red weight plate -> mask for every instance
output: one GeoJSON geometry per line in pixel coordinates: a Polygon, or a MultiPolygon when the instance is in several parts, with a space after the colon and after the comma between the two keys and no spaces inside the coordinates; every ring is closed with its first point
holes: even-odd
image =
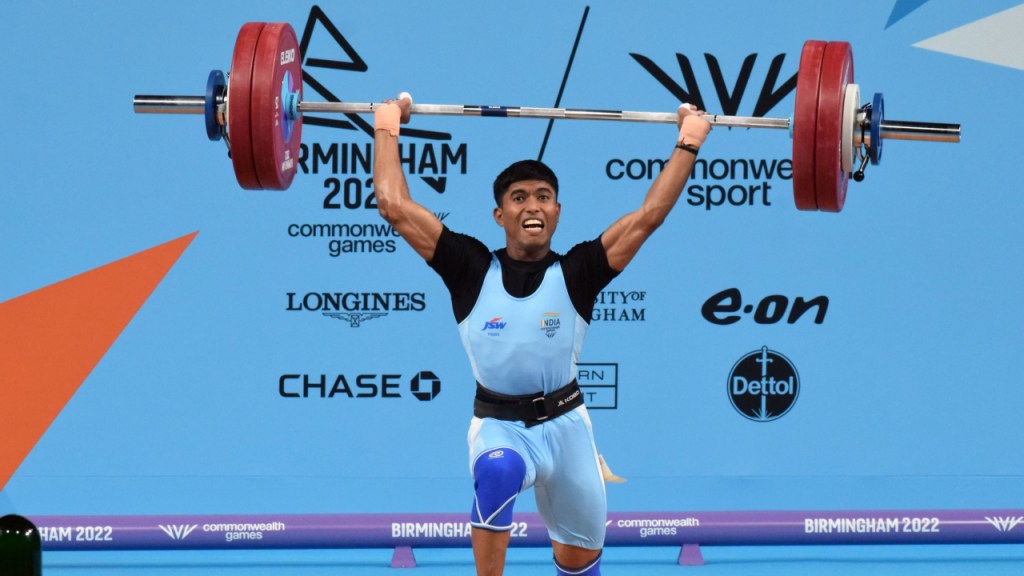
{"type": "Polygon", "coordinates": [[[230,139],[231,155],[237,181],[244,189],[261,189],[253,157],[251,133],[251,96],[253,63],[258,41],[265,23],[252,22],[244,24],[238,35],[234,49],[228,88],[228,109],[227,116],[228,135],[230,139]]]}
{"type": "Polygon", "coordinates": [[[847,84],[853,83],[853,59],[850,44],[846,42],[829,42],[825,49],[819,88],[817,120],[818,128],[816,137],[815,172],[818,208],[823,211],[838,212],[844,207],[849,175],[842,167],[842,146],[843,106],[847,84]]]}
{"type": "Polygon", "coordinates": [[[261,34],[256,49],[253,69],[251,114],[252,150],[257,174],[263,188],[281,190],[288,188],[296,172],[301,140],[301,117],[293,121],[287,117],[284,98],[287,93],[298,93],[301,98],[302,76],[300,50],[296,36],[291,26],[285,23],[267,23],[261,34]]]}
{"type": "Polygon", "coordinates": [[[816,148],[818,92],[822,62],[827,42],[813,40],[809,40],[804,43],[799,64],[793,123],[793,151],[792,155],[794,196],[796,207],[801,210],[817,210],[815,171],[815,152],[816,148]]]}

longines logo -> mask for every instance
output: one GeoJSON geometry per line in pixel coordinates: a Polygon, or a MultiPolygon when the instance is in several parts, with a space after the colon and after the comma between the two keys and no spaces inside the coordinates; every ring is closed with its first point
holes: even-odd
{"type": "Polygon", "coordinates": [[[351,327],[359,327],[363,321],[386,316],[388,314],[384,312],[323,312],[323,315],[347,322],[349,323],[351,327]]]}
{"type": "Polygon", "coordinates": [[[301,295],[295,292],[287,292],[286,312],[313,312],[327,318],[339,320],[354,328],[361,327],[364,322],[385,317],[392,312],[423,312],[426,307],[425,294],[421,292],[310,292],[301,295]]]}

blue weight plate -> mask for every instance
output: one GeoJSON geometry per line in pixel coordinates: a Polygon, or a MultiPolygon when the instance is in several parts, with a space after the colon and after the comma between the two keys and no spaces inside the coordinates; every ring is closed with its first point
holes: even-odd
{"type": "Polygon", "coordinates": [[[212,141],[217,141],[221,139],[221,133],[220,124],[217,120],[217,101],[223,94],[226,88],[226,82],[223,72],[217,70],[213,70],[209,73],[205,97],[205,105],[204,109],[206,130],[208,138],[212,141]]]}
{"type": "Polygon", "coordinates": [[[882,152],[883,140],[880,133],[881,125],[884,120],[884,99],[882,93],[875,93],[873,98],[870,129],[871,145],[868,149],[870,160],[872,164],[876,165],[880,163],[882,152]]]}

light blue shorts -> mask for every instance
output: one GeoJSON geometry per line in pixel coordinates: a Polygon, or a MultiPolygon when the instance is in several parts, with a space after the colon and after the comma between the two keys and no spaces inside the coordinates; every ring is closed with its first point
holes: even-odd
{"type": "Polygon", "coordinates": [[[548,422],[528,428],[520,421],[503,421],[490,418],[472,418],[468,434],[470,457],[470,473],[478,455],[494,448],[510,447],[518,452],[526,462],[527,472],[524,489],[533,486],[538,510],[545,521],[551,539],[564,544],[590,549],[603,549],[606,527],[607,506],[605,488],[593,436],[591,423],[585,405],[548,422]]]}

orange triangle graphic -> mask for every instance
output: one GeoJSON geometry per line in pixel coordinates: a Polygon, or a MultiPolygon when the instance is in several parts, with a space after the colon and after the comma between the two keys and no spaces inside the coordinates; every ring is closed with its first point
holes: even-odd
{"type": "Polygon", "coordinates": [[[2,489],[60,412],[191,242],[198,232],[188,235],[4,302],[0,304],[0,419],[4,428],[0,444],[0,491],[2,489]]]}

